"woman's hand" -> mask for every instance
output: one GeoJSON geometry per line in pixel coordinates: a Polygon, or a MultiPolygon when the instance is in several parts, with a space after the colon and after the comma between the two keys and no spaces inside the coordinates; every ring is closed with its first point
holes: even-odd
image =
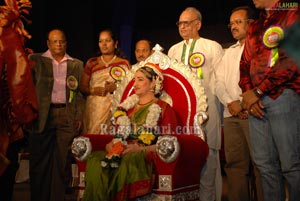
{"type": "Polygon", "coordinates": [[[106,96],[107,92],[105,88],[106,87],[95,87],[90,89],[90,94],[93,95],[102,96],[106,96]]]}
{"type": "Polygon", "coordinates": [[[144,150],[145,150],[146,147],[142,146],[138,145],[140,144],[135,143],[133,144],[128,144],[123,152],[123,155],[131,153],[140,152],[144,150]]]}
{"type": "Polygon", "coordinates": [[[115,91],[116,90],[116,86],[115,82],[110,82],[106,81],[104,88],[105,88],[106,92],[111,93],[115,91]]]}

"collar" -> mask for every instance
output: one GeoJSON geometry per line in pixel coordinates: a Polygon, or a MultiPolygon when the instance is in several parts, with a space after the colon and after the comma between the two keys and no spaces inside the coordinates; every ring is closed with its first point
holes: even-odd
{"type": "Polygon", "coordinates": [[[230,46],[233,48],[240,47],[244,45],[242,44],[238,41],[234,44],[230,46]]]}
{"type": "MultiPolygon", "coordinates": [[[[49,49],[44,53],[43,52],[42,56],[45,57],[52,59],[50,60],[55,60],[52,55],[49,49]]],[[[73,58],[66,53],[65,54],[62,60],[61,61],[61,62],[67,60],[75,60],[73,58]]]]}
{"type": "MultiPolygon", "coordinates": [[[[184,39],[184,44],[187,46],[191,46],[192,43],[194,39],[192,38],[191,37],[188,41],[188,44],[186,39],[185,41],[184,39]]],[[[197,41],[197,39],[194,40],[197,41]]]]}

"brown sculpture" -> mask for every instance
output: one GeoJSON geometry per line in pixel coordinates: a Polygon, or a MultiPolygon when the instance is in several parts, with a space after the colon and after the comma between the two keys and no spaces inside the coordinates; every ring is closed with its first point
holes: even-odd
{"type": "Polygon", "coordinates": [[[28,124],[37,117],[38,109],[37,99],[31,73],[31,66],[27,57],[27,53],[24,45],[26,38],[30,39],[31,37],[25,29],[22,20],[29,22],[25,17],[24,14],[28,15],[31,8],[31,2],[28,0],[5,0],[6,5],[0,6],[0,177],[9,163],[9,161],[6,157],[6,152],[10,143],[15,141],[24,137],[22,126],[28,124]]]}

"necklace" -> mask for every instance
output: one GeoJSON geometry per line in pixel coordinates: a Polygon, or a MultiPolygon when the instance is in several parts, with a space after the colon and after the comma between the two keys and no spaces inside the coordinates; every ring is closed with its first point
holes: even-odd
{"type": "MultiPolygon", "coordinates": [[[[132,108],[137,104],[138,104],[139,98],[136,94],[133,94],[125,99],[118,107],[116,111],[114,113],[114,118],[117,118],[116,123],[116,125],[120,125],[118,127],[117,134],[123,137],[123,139],[127,139],[127,138],[131,132],[131,122],[128,116],[127,115],[127,111],[132,108]]],[[[145,122],[142,127],[145,128],[155,128],[157,125],[158,120],[160,116],[161,110],[160,106],[156,103],[153,103],[153,104],[149,106],[149,111],[146,118],[145,122]]],[[[155,100],[157,99],[155,97],[151,102],[155,100]]]]}
{"type": "Polygon", "coordinates": [[[114,55],[114,56],[111,60],[107,62],[104,60],[102,54],[100,58],[101,60],[105,65],[107,67],[108,67],[110,63],[114,61],[116,59],[116,55],[114,55]]]}
{"type": "Polygon", "coordinates": [[[149,104],[155,101],[155,98],[153,99],[148,102],[144,103],[139,103],[138,101],[137,105],[142,106],[148,105],[149,104]]]}

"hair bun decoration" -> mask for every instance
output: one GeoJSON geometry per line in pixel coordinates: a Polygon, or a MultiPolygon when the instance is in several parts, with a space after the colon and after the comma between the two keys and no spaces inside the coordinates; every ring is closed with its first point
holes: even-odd
{"type": "Polygon", "coordinates": [[[143,66],[150,67],[152,70],[153,68],[153,70],[163,81],[162,69],[160,69],[159,64],[151,63],[152,62],[148,62],[143,66]]]}
{"type": "Polygon", "coordinates": [[[163,84],[162,84],[164,79],[163,77],[162,70],[159,66],[159,64],[152,63],[150,62],[146,62],[148,63],[144,64],[145,67],[149,67],[150,68],[154,71],[157,76],[155,79],[156,85],[155,83],[154,93],[156,94],[160,94],[163,88],[163,84]]]}
{"type": "Polygon", "coordinates": [[[153,68],[155,70],[160,72],[161,74],[162,71],[159,66],[160,65],[155,63],[149,62],[147,62],[147,64],[146,62],[144,66],[147,66],[153,68]]]}

